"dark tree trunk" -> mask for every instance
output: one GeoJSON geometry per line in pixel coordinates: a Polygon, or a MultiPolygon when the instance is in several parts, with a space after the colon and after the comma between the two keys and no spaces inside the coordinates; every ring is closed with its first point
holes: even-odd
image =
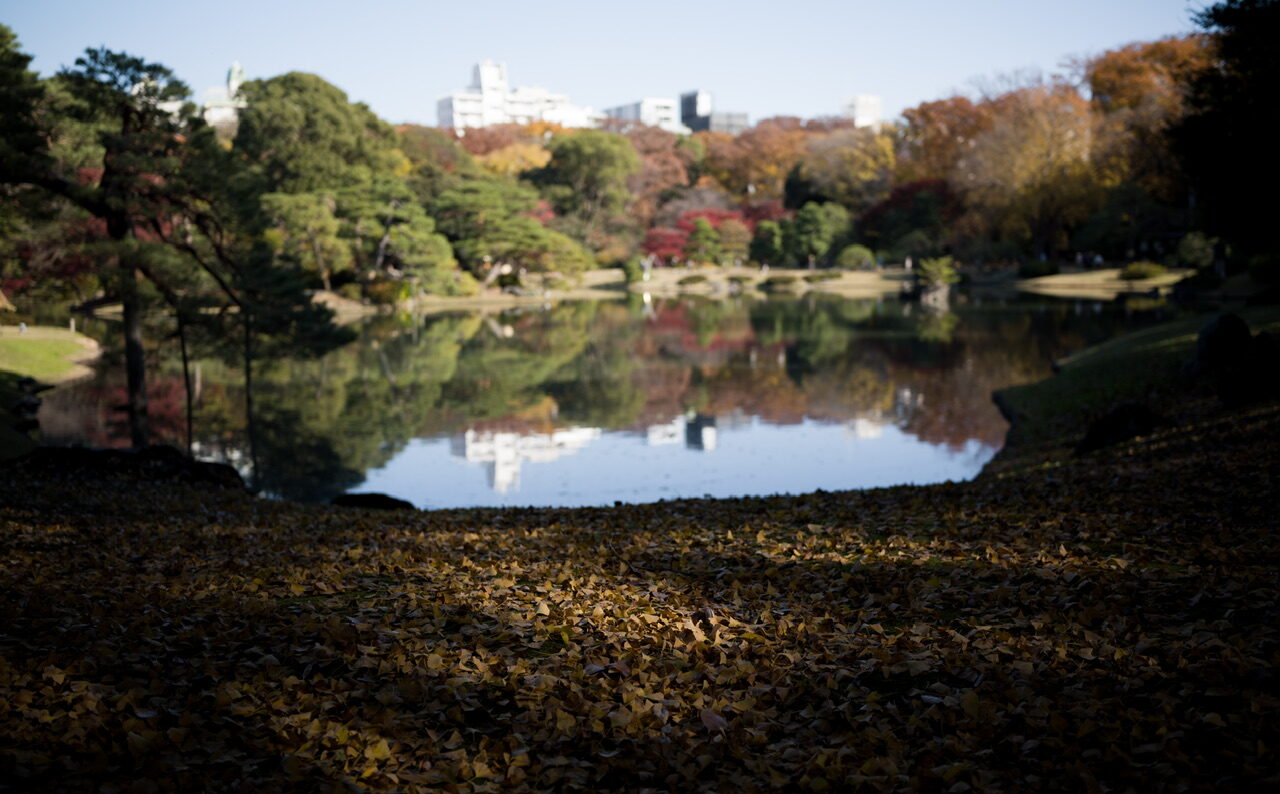
{"type": "Polygon", "coordinates": [[[313,235],[311,239],[313,251],[322,280],[325,291],[332,291],[329,267],[324,258],[322,249],[317,238],[313,235]]]}
{"type": "Polygon", "coordinates": [[[185,399],[186,421],[186,451],[189,458],[193,458],[193,392],[188,349],[185,331],[185,324],[181,310],[178,310],[177,318],[179,338],[181,350],[185,399]]]}
{"type": "Polygon", "coordinates": [[[122,266],[121,297],[123,308],[123,323],[127,388],[127,410],[132,445],[137,448],[147,447],[149,441],[149,427],[147,397],[145,381],[145,354],[143,346],[142,316],[136,270],[131,266],[122,266]]]}
{"type": "Polygon", "coordinates": [[[390,244],[392,227],[396,223],[394,212],[400,204],[398,200],[393,200],[388,207],[388,213],[384,225],[384,232],[377,247],[374,264],[374,269],[380,271],[384,268],[388,249],[390,244]]]}
{"type": "Polygon", "coordinates": [[[385,260],[390,241],[391,225],[387,224],[384,230],[384,233],[379,242],[376,252],[374,264],[374,270],[381,271],[385,266],[385,260]]]}
{"type": "Polygon", "coordinates": [[[243,349],[244,357],[243,372],[245,388],[245,398],[247,430],[252,471],[250,482],[250,489],[255,492],[258,490],[260,481],[258,464],[256,422],[254,413],[252,367],[253,356],[252,343],[253,336],[252,317],[245,306],[240,307],[244,313],[244,328],[243,349]]]}

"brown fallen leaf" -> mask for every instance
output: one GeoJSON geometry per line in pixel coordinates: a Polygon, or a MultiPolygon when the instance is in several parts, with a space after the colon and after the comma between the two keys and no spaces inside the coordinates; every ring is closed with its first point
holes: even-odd
{"type": "Polygon", "coordinates": [[[724,732],[728,727],[728,723],[723,717],[711,710],[707,709],[703,709],[700,713],[701,721],[708,730],[724,732]]]}

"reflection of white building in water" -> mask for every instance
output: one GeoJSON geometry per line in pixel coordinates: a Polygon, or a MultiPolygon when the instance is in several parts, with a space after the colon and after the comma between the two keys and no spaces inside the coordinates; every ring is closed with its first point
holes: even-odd
{"type": "Polygon", "coordinates": [[[714,451],[717,446],[717,417],[691,413],[689,416],[678,416],[667,423],[651,425],[646,428],[646,443],[650,446],[663,446],[683,443],[687,449],[698,451],[714,451]]]}
{"type": "Polygon", "coordinates": [[[686,448],[701,451],[714,451],[717,447],[717,434],[716,417],[698,414],[688,420],[685,427],[685,436],[686,448]]]}
{"type": "Polygon", "coordinates": [[[882,437],[885,423],[867,418],[855,418],[845,424],[845,433],[856,439],[873,439],[882,437]]]}
{"type": "Polygon", "coordinates": [[[684,417],[680,416],[667,423],[648,426],[646,430],[646,443],[650,446],[662,446],[682,443],[684,437],[685,421],[684,417]]]}
{"type": "Polygon", "coordinates": [[[550,462],[564,455],[572,454],[600,437],[603,432],[598,428],[570,428],[556,431],[550,434],[534,434],[526,435],[513,432],[485,432],[470,430],[451,439],[451,453],[470,462],[488,464],[489,484],[495,491],[502,493],[519,489],[522,462],[550,462]]]}
{"type": "Polygon", "coordinates": [[[894,392],[893,412],[899,424],[906,424],[923,407],[923,395],[906,386],[900,386],[894,392]]]}

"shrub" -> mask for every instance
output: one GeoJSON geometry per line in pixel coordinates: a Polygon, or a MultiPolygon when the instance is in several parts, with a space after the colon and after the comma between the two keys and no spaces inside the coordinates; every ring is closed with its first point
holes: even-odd
{"type": "Polygon", "coordinates": [[[1119,273],[1119,278],[1128,281],[1135,281],[1149,279],[1166,273],[1167,269],[1163,266],[1151,261],[1138,261],[1125,266],[1119,273]]]}
{"type": "Polygon", "coordinates": [[[677,284],[680,286],[688,286],[703,283],[707,281],[707,276],[700,274],[692,274],[684,277],[678,280],[677,284]]]}
{"type": "Polygon", "coordinates": [[[836,258],[836,266],[845,269],[872,269],[876,264],[876,257],[872,250],[862,245],[855,244],[845,247],[836,258]]]}
{"type": "Polygon", "coordinates": [[[1123,299],[1123,303],[1126,313],[1131,312],[1150,312],[1159,311],[1168,308],[1169,304],[1168,299],[1163,297],[1154,298],[1144,294],[1130,295],[1123,299]]]}
{"type": "Polygon", "coordinates": [[[804,281],[811,283],[818,283],[838,279],[841,274],[829,271],[814,273],[803,276],[804,281]]]}
{"type": "Polygon", "coordinates": [[[1173,264],[1178,267],[1189,268],[1198,270],[1210,267],[1214,260],[1214,247],[1217,242],[1217,238],[1211,238],[1200,232],[1193,231],[1184,236],[1179,242],[1176,252],[1171,259],[1173,264]]]}
{"type": "Polygon", "coordinates": [[[1018,275],[1022,278],[1034,278],[1058,274],[1059,270],[1057,263],[1052,261],[1042,261],[1033,259],[1022,263],[1018,269],[1018,275]]]}
{"type": "Polygon", "coordinates": [[[955,283],[961,279],[954,266],[952,257],[947,256],[932,258],[921,259],[918,270],[918,277],[924,284],[932,286],[941,286],[955,283]]]}
{"type": "Polygon", "coordinates": [[[634,258],[621,261],[620,267],[624,274],[626,283],[636,283],[643,280],[644,269],[640,262],[634,258]]]}
{"type": "Polygon", "coordinates": [[[336,288],[337,294],[344,298],[355,301],[361,300],[363,296],[361,288],[359,284],[354,282],[349,282],[336,288]]]}
{"type": "Polygon", "coordinates": [[[798,280],[795,276],[787,275],[779,275],[769,277],[759,284],[758,288],[765,291],[775,291],[793,289],[797,284],[798,280]]]}
{"type": "Polygon", "coordinates": [[[1250,277],[1259,284],[1273,284],[1280,280],[1280,257],[1273,254],[1259,254],[1249,257],[1246,266],[1250,277]]]}
{"type": "Polygon", "coordinates": [[[902,261],[909,256],[919,259],[937,248],[928,234],[922,230],[917,229],[907,233],[894,242],[892,247],[895,260],[902,261]]]}
{"type": "Polygon", "coordinates": [[[364,285],[364,294],[374,305],[393,305],[409,297],[409,286],[406,282],[388,279],[370,282],[364,285]]]}
{"type": "Polygon", "coordinates": [[[479,283],[467,272],[456,270],[436,270],[422,277],[419,282],[419,288],[424,292],[429,294],[453,297],[464,297],[476,295],[479,291],[479,283]]]}

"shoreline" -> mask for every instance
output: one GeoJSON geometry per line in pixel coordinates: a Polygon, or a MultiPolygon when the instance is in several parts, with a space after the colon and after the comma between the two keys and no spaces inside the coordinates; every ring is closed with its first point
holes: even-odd
{"type": "MultiPolygon", "coordinates": [[[[695,268],[673,267],[653,268],[648,279],[629,283],[620,269],[600,268],[584,272],[579,286],[520,295],[507,293],[492,288],[479,295],[458,297],[426,295],[386,306],[376,306],[323,291],[314,292],[314,300],[335,310],[336,321],[343,325],[382,313],[404,311],[428,314],[476,310],[501,310],[579,300],[621,300],[632,294],[666,298],[688,296],[718,298],[745,295],[755,296],[825,294],[857,299],[873,299],[899,295],[912,273],[898,265],[873,271],[825,269],[769,269],[707,266],[695,268]],[[761,287],[772,279],[777,286],[771,289],[761,287]],[[679,283],[692,278],[692,283],[679,283]]],[[[1000,289],[1050,297],[1113,300],[1122,295],[1169,295],[1177,283],[1193,274],[1190,270],[1175,270],[1149,279],[1128,281],[1117,278],[1118,267],[1093,271],[1071,272],[1020,280],[1015,274],[978,272],[969,286],[976,289],[1000,289]]]]}
{"type": "Polygon", "coordinates": [[[811,293],[829,294],[852,298],[875,298],[898,294],[909,274],[900,268],[888,269],[883,272],[793,269],[775,269],[705,267],[701,268],[654,268],[649,279],[628,284],[620,268],[595,269],[584,273],[582,283],[576,287],[524,295],[511,294],[492,289],[478,295],[457,297],[428,295],[385,306],[378,306],[343,297],[332,291],[315,291],[313,300],[334,310],[336,323],[346,324],[383,313],[409,311],[426,314],[473,310],[501,310],[579,300],[623,300],[630,294],[648,294],[654,297],[698,296],[723,297],[739,294],[766,296],[773,294],[799,295],[811,293]],[[767,280],[778,277],[794,279],[792,285],[772,291],[757,288],[767,280]],[[805,281],[805,277],[816,274],[836,274],[834,278],[812,282],[805,281]],[[680,285],[679,280],[698,275],[704,280],[694,284],[680,285]]]}
{"type": "Polygon", "coordinates": [[[1121,295],[1144,295],[1154,293],[1160,296],[1168,295],[1177,283],[1193,275],[1195,271],[1184,269],[1172,269],[1165,273],[1151,278],[1131,281],[1118,278],[1121,268],[1106,268],[1096,270],[1058,273],[1053,275],[1017,280],[1013,283],[1014,288],[1020,291],[1052,297],[1069,297],[1104,300],[1112,300],[1121,295]]]}

